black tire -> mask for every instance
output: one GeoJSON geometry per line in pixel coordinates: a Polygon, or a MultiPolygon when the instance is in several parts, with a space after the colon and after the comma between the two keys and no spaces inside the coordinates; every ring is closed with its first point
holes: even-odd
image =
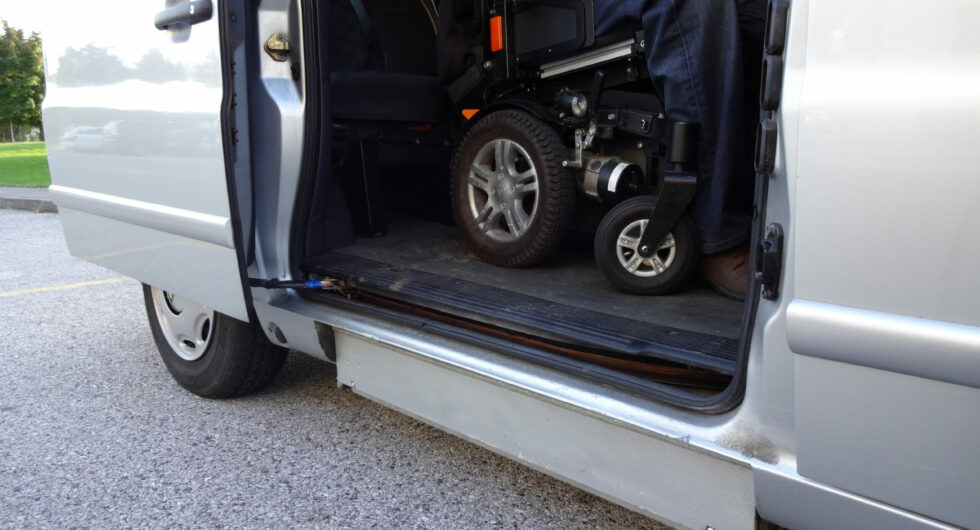
{"type": "Polygon", "coordinates": [[[636,272],[630,272],[627,267],[632,261],[635,251],[631,251],[627,245],[620,246],[620,235],[634,237],[638,240],[656,200],[650,196],[641,196],[624,201],[612,209],[603,219],[596,234],[594,247],[595,257],[598,267],[610,283],[623,292],[640,295],[662,295],[676,292],[685,286],[696,267],[698,255],[697,231],[693,222],[686,214],[681,217],[663,242],[664,248],[659,249],[650,259],[640,262],[636,272]],[[658,273],[656,262],[664,268],[658,273]]]}
{"type": "Polygon", "coordinates": [[[576,186],[574,178],[562,165],[569,153],[555,130],[525,112],[514,110],[504,110],[490,114],[472,126],[462,140],[454,155],[451,167],[450,191],[454,217],[472,251],[485,262],[504,267],[526,267],[536,264],[551,255],[568,231],[575,206],[576,186]],[[482,185],[484,179],[489,190],[470,185],[471,172],[475,176],[475,166],[486,158],[486,148],[490,149],[493,162],[486,164],[486,170],[495,175],[498,180],[476,176],[482,185]],[[494,149],[498,141],[503,142],[507,153],[513,154],[513,170],[505,163],[503,168],[497,167],[494,149]],[[527,174],[532,169],[536,180],[536,190],[522,194],[519,190],[528,183],[517,174],[527,174]],[[481,224],[478,211],[491,211],[481,224]],[[495,206],[511,204],[509,208],[495,206]],[[490,191],[497,195],[492,200],[490,191]]]}
{"type": "Polygon", "coordinates": [[[278,374],[286,359],[288,350],[271,343],[257,325],[244,322],[215,311],[208,327],[210,338],[200,357],[190,361],[181,357],[169,343],[161,326],[151,287],[144,284],[143,290],[145,306],[151,331],[158,350],[165,365],[175,381],[188,391],[206,398],[227,398],[248,394],[262,389],[278,374]]]}

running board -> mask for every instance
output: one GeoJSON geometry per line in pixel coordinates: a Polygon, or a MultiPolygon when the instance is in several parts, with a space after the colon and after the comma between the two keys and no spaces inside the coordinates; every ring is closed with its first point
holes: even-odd
{"type": "Polygon", "coordinates": [[[362,291],[551,341],[636,360],[660,360],[728,375],[734,374],[738,340],[652,324],[561,304],[512,291],[392,265],[335,252],[329,252],[307,260],[303,265],[305,271],[346,281],[362,291]]]}

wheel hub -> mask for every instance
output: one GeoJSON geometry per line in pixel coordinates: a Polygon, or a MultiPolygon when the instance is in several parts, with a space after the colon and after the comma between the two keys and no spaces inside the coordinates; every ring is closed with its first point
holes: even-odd
{"type": "Polygon", "coordinates": [[[496,182],[494,183],[492,192],[497,203],[506,205],[507,206],[512,206],[515,196],[516,189],[514,179],[503,174],[498,174],[496,182]]]}
{"type": "Polygon", "coordinates": [[[484,145],[478,152],[471,166],[468,179],[468,193],[470,212],[480,231],[486,236],[499,242],[510,242],[520,237],[527,230],[537,213],[538,197],[538,180],[537,173],[526,150],[520,144],[508,139],[495,139],[484,145]]]}
{"type": "Polygon", "coordinates": [[[155,288],[151,288],[151,295],[159,324],[162,332],[169,345],[178,356],[187,361],[194,361],[199,359],[204,355],[211,340],[214,322],[214,311],[204,306],[168,292],[155,288]]]}
{"type": "Polygon", "coordinates": [[[672,264],[676,255],[676,243],[672,233],[669,233],[657,249],[641,248],[640,241],[649,221],[644,219],[635,221],[629,224],[621,231],[616,244],[616,255],[621,266],[631,274],[642,277],[649,277],[656,276],[666,271],[672,264]]]}

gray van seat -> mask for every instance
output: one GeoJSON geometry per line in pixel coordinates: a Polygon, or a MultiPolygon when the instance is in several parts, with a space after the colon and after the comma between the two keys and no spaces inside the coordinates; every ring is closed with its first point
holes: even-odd
{"type": "Polygon", "coordinates": [[[346,121],[384,121],[434,123],[449,118],[453,113],[453,105],[445,88],[437,77],[420,75],[374,71],[336,71],[331,74],[331,104],[334,119],[346,121]]]}

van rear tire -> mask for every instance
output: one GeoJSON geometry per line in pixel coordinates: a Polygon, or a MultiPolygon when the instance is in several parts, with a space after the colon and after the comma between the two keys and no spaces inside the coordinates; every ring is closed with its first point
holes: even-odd
{"type": "Polygon", "coordinates": [[[145,306],[152,335],[162,360],[175,381],[186,390],[206,398],[227,398],[249,394],[262,389],[278,374],[286,359],[288,350],[270,342],[258,325],[243,322],[157,288],[144,284],[143,291],[145,306]]]}

